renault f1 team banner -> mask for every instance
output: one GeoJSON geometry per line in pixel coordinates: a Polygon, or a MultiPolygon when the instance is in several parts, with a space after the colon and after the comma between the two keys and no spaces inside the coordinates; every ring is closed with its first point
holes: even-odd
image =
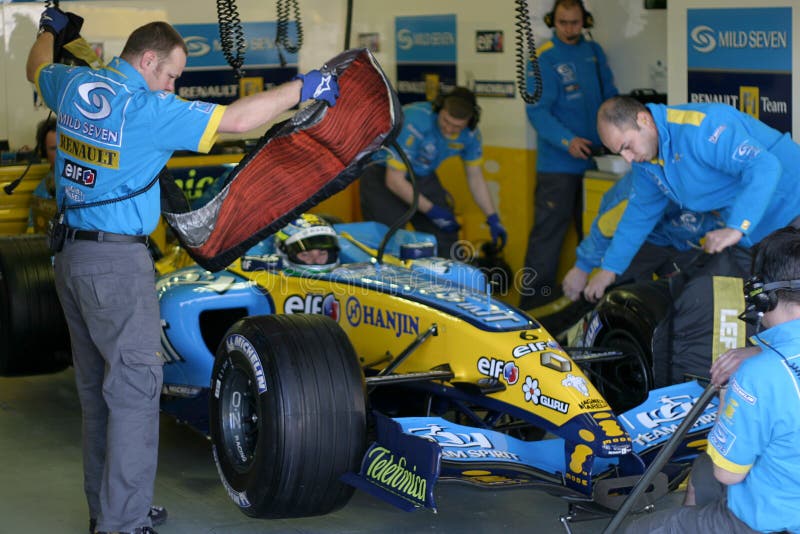
{"type": "MultiPolygon", "coordinates": [[[[188,100],[200,100],[221,104],[229,104],[241,97],[260,92],[289,80],[297,73],[297,54],[275,47],[276,21],[246,23],[242,24],[246,46],[244,56],[243,77],[237,80],[223,53],[217,24],[190,24],[174,25],[178,32],[184,37],[188,50],[187,66],[183,74],[176,82],[176,94],[188,100]]],[[[297,43],[296,25],[291,21],[288,26],[289,42],[297,43]]]]}
{"type": "Polygon", "coordinates": [[[446,92],[456,85],[456,16],[452,14],[427,16],[395,17],[395,30],[397,69],[397,91],[400,101],[404,104],[415,101],[433,100],[440,91],[446,92]]]}
{"type": "Polygon", "coordinates": [[[791,27],[792,11],[789,7],[757,8],[687,9],[688,92],[689,102],[719,102],[728,104],[759,119],[782,132],[791,132],[792,116],[791,72],[792,58],[791,27]]]}

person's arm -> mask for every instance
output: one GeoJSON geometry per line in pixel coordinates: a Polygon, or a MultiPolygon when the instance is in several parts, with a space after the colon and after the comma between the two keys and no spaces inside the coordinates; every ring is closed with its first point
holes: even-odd
{"type": "Polygon", "coordinates": [[[727,485],[731,485],[736,484],[742,481],[747,477],[747,473],[737,473],[730,471],[724,469],[715,464],[713,468],[714,475],[717,480],[721,483],[727,485]]]}
{"type": "Polygon", "coordinates": [[[496,209],[494,205],[487,185],[481,167],[476,165],[465,165],[465,171],[470,191],[474,200],[486,217],[496,213],[496,209]]]}
{"type": "Polygon", "coordinates": [[[53,57],[54,35],[49,32],[44,32],[39,34],[36,40],[30,49],[26,65],[26,76],[29,82],[35,83],[35,79],[36,73],[40,66],[52,63],[53,57]]]}
{"type": "Polygon", "coordinates": [[[299,103],[303,82],[299,80],[293,80],[264,92],[254,94],[237,100],[226,107],[218,128],[219,133],[239,133],[251,130],[274,120],[282,113],[299,103]]]}
{"type": "MultiPolygon", "coordinates": [[[[387,165],[386,170],[385,184],[388,189],[405,203],[411,205],[413,198],[413,189],[412,184],[405,178],[406,172],[387,165]]],[[[433,207],[433,203],[420,192],[417,207],[418,211],[424,214],[428,212],[433,207]]]]}

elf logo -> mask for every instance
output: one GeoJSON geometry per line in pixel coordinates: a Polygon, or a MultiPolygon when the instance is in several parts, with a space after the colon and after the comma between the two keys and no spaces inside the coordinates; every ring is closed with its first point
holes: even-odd
{"type": "Polygon", "coordinates": [[[85,167],[68,159],[65,159],[65,164],[61,176],[66,179],[81,185],[88,187],[93,188],[95,184],[97,176],[97,172],[94,168],[85,167]]]}
{"type": "Polygon", "coordinates": [[[338,322],[340,314],[340,305],[332,293],[325,295],[313,294],[299,295],[292,295],[288,297],[284,304],[284,314],[302,313],[309,314],[319,314],[327,316],[338,322]]]}
{"type": "Polygon", "coordinates": [[[481,357],[477,363],[477,370],[482,374],[497,379],[502,375],[505,381],[510,385],[517,383],[519,376],[519,367],[513,362],[507,362],[493,358],[481,357]]]}

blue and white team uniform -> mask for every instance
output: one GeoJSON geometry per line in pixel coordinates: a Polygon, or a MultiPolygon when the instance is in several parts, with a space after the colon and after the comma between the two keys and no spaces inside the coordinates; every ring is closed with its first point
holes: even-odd
{"type": "MultiPolygon", "coordinates": [[[[446,138],[438,127],[438,113],[434,112],[431,102],[419,102],[403,106],[404,116],[403,126],[397,138],[397,143],[403,150],[411,164],[416,179],[419,192],[436,205],[446,207],[452,204],[451,194],[442,186],[436,172],[441,163],[446,159],[456,156],[461,158],[465,166],[480,166],[483,162],[482,139],[479,128],[465,128],[454,138],[446,138]]],[[[395,149],[387,149],[376,154],[360,179],[360,202],[364,220],[377,221],[387,225],[393,224],[408,210],[408,206],[385,186],[386,166],[408,173],[407,167],[395,149]]],[[[446,233],[433,224],[424,214],[417,212],[410,221],[416,230],[436,235],[439,255],[447,256],[457,239],[457,233],[446,233]]]]}
{"type": "Polygon", "coordinates": [[[661,218],[670,201],[683,208],[701,212],[718,211],[728,228],[736,229],[744,233],[740,245],[749,248],[774,230],[789,225],[800,215],[800,147],[790,137],[729,106],[721,104],[688,104],[677,106],[647,104],[658,130],[660,144],[657,159],[649,162],[633,163],[634,183],[629,203],[612,243],[604,257],[602,268],[619,274],[625,270],[638,249],[661,218]]]}
{"type": "MultiPolygon", "coordinates": [[[[176,150],[209,151],[216,137],[216,131],[224,109],[214,104],[186,101],[168,92],[151,92],[144,79],[131,65],[119,58],[114,58],[107,68],[99,70],[53,64],[46,66],[37,73],[37,87],[45,102],[57,115],[58,152],[55,167],[58,205],[71,207],[86,203],[119,198],[144,187],[156,176],[176,150]]],[[[145,193],[125,201],[84,209],[67,209],[66,222],[70,227],[88,230],[100,230],[122,234],[147,235],[155,229],[160,213],[160,190],[157,184],[145,193]]]]}
{"type": "Polygon", "coordinates": [[[762,352],[744,361],[729,382],[724,408],[708,439],[708,453],[714,464],[730,472],[747,475],[741,482],[727,487],[728,506],[735,515],[754,530],[765,532],[800,532],[800,456],[796,447],[800,440],[800,319],[770,327],[751,340],[762,348],[762,352]]]}
{"type": "Polygon", "coordinates": [[[114,58],[106,69],[49,64],[39,68],[34,76],[38,91],[57,117],[56,200],[70,229],[63,249],[54,256],[56,287],[69,328],[77,389],[83,416],[84,485],[90,516],[99,531],[131,532],[138,528],[149,526],[158,450],[159,398],[163,380],[160,338],[160,318],[153,262],[145,239],[156,227],[160,213],[160,188],[157,181],[143,192],[177,149],[207,152],[213,144],[225,107],[201,102],[187,102],[170,93],[151,91],[142,75],[123,59],[114,58]],[[98,201],[108,201],[103,205],[80,207],[98,201]]]}
{"type": "MultiPolygon", "coordinates": [[[[580,41],[574,45],[564,43],[555,37],[538,48],[538,57],[542,83],[542,94],[538,102],[526,105],[527,115],[537,134],[537,171],[542,172],[580,174],[593,166],[593,161],[573,158],[568,152],[568,144],[575,136],[590,139],[595,146],[602,146],[596,127],[596,113],[604,100],[618,94],[606,56],[600,45],[581,36],[580,41]]],[[[534,85],[534,74],[530,62],[527,71],[527,87],[532,92],[534,85]]]]}
{"type": "MultiPolygon", "coordinates": [[[[682,209],[675,204],[670,202],[663,215],[647,238],[646,242],[664,250],[663,257],[664,262],[671,262],[680,252],[695,251],[699,246],[700,240],[707,232],[722,227],[722,221],[713,213],[701,213],[686,209],[682,209]]],[[[589,235],[583,239],[577,249],[576,266],[587,273],[600,266],[604,255],[610,244],[620,220],[628,205],[628,198],[633,182],[633,175],[629,172],[613,185],[602,197],[598,213],[593,222],[589,235]]],[[[643,258],[637,257],[636,261],[632,262],[630,269],[641,265],[643,258]]]]}

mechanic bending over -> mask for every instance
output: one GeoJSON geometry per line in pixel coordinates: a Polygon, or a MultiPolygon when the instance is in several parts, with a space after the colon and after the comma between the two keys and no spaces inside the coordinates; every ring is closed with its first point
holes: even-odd
{"type": "Polygon", "coordinates": [[[744,326],[734,320],[720,319],[722,312],[741,306],[741,283],[749,271],[750,247],[774,230],[789,225],[797,226],[800,213],[800,147],[790,137],[731,107],[723,104],[645,105],[630,97],[616,96],[603,103],[598,113],[598,131],[606,147],[632,164],[633,183],[628,205],[601,263],[601,268],[589,281],[583,293],[587,300],[596,301],[617,276],[628,268],[632,259],[672,202],[683,208],[701,212],[718,211],[726,227],[706,232],[702,248],[709,254],[673,301],[667,324],[654,332],[654,358],[656,386],[683,381],[686,375],[705,376],[715,356],[745,339],[744,326]],[[722,334],[723,322],[731,331],[732,335],[722,334]]]}
{"type": "Polygon", "coordinates": [[[306,273],[323,273],[328,272],[339,265],[339,253],[340,249],[337,235],[333,227],[319,216],[312,214],[304,214],[285,226],[274,235],[274,244],[276,253],[281,257],[284,268],[291,272],[306,273]]]}
{"type": "Polygon", "coordinates": [[[712,367],[712,380],[717,386],[728,382],[721,394],[718,418],[708,437],[708,449],[695,460],[684,507],[651,514],[630,524],[625,533],[697,533],[718,532],[750,534],[757,532],[800,532],[800,456],[796,451],[800,438],[800,230],[788,227],[777,230],[763,239],[757,247],[750,282],[745,288],[746,314],[755,314],[766,329],[753,337],[755,347],[737,349],[721,356],[712,367]],[[741,352],[747,352],[749,357],[742,362],[741,352]]]}
{"type": "MultiPolygon", "coordinates": [[[[629,281],[652,280],[654,274],[660,277],[667,277],[682,271],[701,254],[699,241],[707,232],[722,226],[721,218],[711,213],[700,213],[681,208],[671,201],[661,218],[646,239],[626,270],[618,277],[618,281],[629,281]]],[[[562,283],[565,295],[574,302],[579,299],[593,269],[599,267],[621,217],[626,209],[633,181],[633,174],[629,172],[611,187],[602,197],[598,213],[593,222],[589,235],[582,240],[576,250],[577,262],[567,273],[562,283]]]]}
{"type": "MultiPolygon", "coordinates": [[[[453,246],[457,240],[460,227],[453,212],[452,197],[440,182],[436,171],[443,161],[452,156],[459,156],[464,163],[467,180],[473,198],[486,217],[492,239],[499,249],[504,246],[507,236],[506,230],[501,223],[482,172],[482,139],[478,126],[480,110],[473,92],[463,87],[455,87],[451,92],[440,96],[433,102],[419,102],[404,106],[403,127],[397,139],[411,163],[419,192],[418,211],[410,221],[416,230],[433,234],[437,239],[439,256],[457,258],[458,252],[453,246]]],[[[360,204],[364,220],[373,220],[391,226],[406,212],[413,199],[413,188],[407,177],[406,164],[392,148],[377,154],[360,179],[360,204]]]]}
{"type": "Polygon", "coordinates": [[[83,414],[84,487],[89,507],[91,531],[152,533],[150,512],[157,460],[160,391],[162,383],[159,310],[154,284],[154,267],[146,244],[159,219],[160,193],[156,177],[176,149],[208,152],[220,132],[244,132],[266,124],[293,106],[312,97],[334,104],[339,91],[336,81],[316,70],[268,91],[243,98],[227,106],[180,99],[174,95],[174,83],[186,66],[187,50],[182,37],[167,22],[151,22],[131,33],[121,54],[100,70],[53,63],[54,42],[70,40],[67,14],[56,8],[47,8],[40,19],[40,32],[27,57],[27,76],[59,119],[55,169],[57,202],[67,228],[63,248],[55,254],[56,286],[69,328],[77,387],[83,414]]]}
{"type": "MultiPolygon", "coordinates": [[[[727,227],[707,232],[703,246],[705,251],[713,254],[735,245],[750,247],[774,230],[792,224],[797,226],[800,215],[800,147],[791,138],[748,115],[724,104],[645,105],[630,97],[617,95],[603,103],[598,113],[598,130],[604,145],[631,164],[634,175],[632,193],[626,210],[602,262],[602,270],[590,280],[584,293],[589,300],[596,301],[618,275],[628,267],[633,257],[662,216],[671,201],[682,207],[700,212],[719,211],[727,227]]],[[[749,262],[749,254],[745,251],[740,256],[749,262]]]]}

